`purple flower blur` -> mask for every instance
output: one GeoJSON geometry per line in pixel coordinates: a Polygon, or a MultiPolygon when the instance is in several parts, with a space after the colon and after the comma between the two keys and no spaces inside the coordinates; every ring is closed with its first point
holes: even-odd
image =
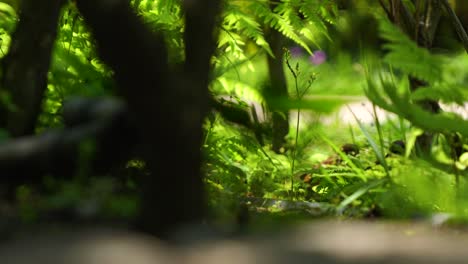
{"type": "Polygon", "coordinates": [[[309,57],[310,62],[314,64],[315,65],[319,65],[325,62],[327,58],[327,56],[325,52],[320,50],[316,51],[309,57]]]}
{"type": "Polygon", "coordinates": [[[298,46],[293,46],[295,47],[291,47],[290,50],[291,55],[293,58],[297,58],[303,56],[304,53],[302,48],[298,46]]]}

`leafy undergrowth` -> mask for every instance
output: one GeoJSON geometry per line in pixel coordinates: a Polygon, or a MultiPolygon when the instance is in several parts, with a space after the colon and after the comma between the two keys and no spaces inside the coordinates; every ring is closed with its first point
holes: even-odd
{"type": "Polygon", "coordinates": [[[138,208],[138,194],[139,190],[138,183],[146,171],[140,161],[131,160],[126,167],[114,170],[111,174],[103,175],[96,175],[92,177],[72,177],[68,179],[49,177],[44,178],[42,184],[28,185],[19,186],[16,190],[15,201],[0,200],[0,214],[2,218],[0,222],[0,232],[6,232],[10,229],[20,229],[25,226],[30,225],[58,223],[95,224],[103,223],[117,225],[128,225],[135,219],[138,208]]]}
{"type": "MultiPolygon", "coordinates": [[[[272,28],[278,29],[287,39],[285,48],[290,48],[284,68],[290,98],[282,98],[292,113],[302,106],[304,110],[331,109],[336,102],[319,99],[303,105],[293,103],[315,96],[352,95],[367,95],[374,104],[398,115],[399,119],[347,126],[340,122],[324,123],[316,113],[311,115],[311,122],[300,121],[300,129],[292,119],[286,145],[281,153],[271,152],[271,127],[267,123],[263,132],[264,146],[251,130],[227,122],[215,113],[206,121],[204,143],[202,149],[205,156],[203,167],[211,217],[217,225],[259,229],[325,217],[358,218],[411,219],[446,213],[455,221],[465,222],[468,218],[467,146],[468,127],[462,119],[449,115],[434,115],[420,110],[412,101],[432,99],[462,105],[467,99],[466,93],[468,60],[466,55],[435,56],[420,48],[391,24],[372,20],[379,25],[377,33],[385,40],[385,57],[380,52],[363,59],[339,46],[339,36],[329,34],[325,23],[333,24],[338,12],[329,1],[317,1],[316,10],[311,13],[309,1],[302,1],[299,7],[285,0],[272,11],[266,1],[227,1],[217,50],[213,59],[213,80],[209,88],[214,96],[234,98],[260,104],[270,103],[261,94],[269,77],[266,59],[272,50],[266,40],[266,33],[272,28]],[[415,139],[423,133],[421,129],[435,132],[433,147],[426,156],[416,155],[415,139]],[[410,94],[409,74],[427,82],[427,87],[410,94]],[[372,56],[378,57],[372,66],[372,56]]],[[[125,168],[122,178],[118,173],[68,181],[46,178],[43,190],[24,185],[17,190],[17,207],[0,203],[0,214],[29,223],[59,219],[80,219],[84,221],[131,220],[137,211],[138,179],[145,170],[125,168]]],[[[64,98],[76,95],[92,97],[114,95],[115,89],[111,71],[99,60],[90,34],[71,0],[62,15],[50,70],[48,85],[38,131],[63,125],[60,114],[64,98]]],[[[184,17],[179,1],[132,0],[134,7],[149,26],[163,34],[168,42],[170,64],[175,66],[184,62],[184,17]]],[[[0,21],[0,58],[6,54],[17,18],[16,11],[3,12],[0,21]]],[[[339,17],[338,29],[347,30],[350,21],[339,17]]],[[[350,42],[361,43],[353,38],[350,42]]],[[[3,104],[9,101],[2,97],[3,104]]]]}
{"type": "MultiPolygon", "coordinates": [[[[327,218],[354,219],[398,219],[402,220],[427,219],[442,213],[453,223],[465,223],[468,218],[466,207],[468,201],[466,175],[463,158],[450,162],[450,152],[443,138],[439,138],[433,148],[431,156],[426,158],[415,156],[411,146],[418,132],[403,121],[391,120],[381,123],[347,127],[334,123],[330,125],[316,123],[307,125],[300,130],[297,146],[291,135],[282,153],[271,152],[268,139],[265,146],[261,146],[252,132],[245,128],[227,123],[221,117],[208,121],[203,150],[206,159],[203,168],[212,223],[222,228],[239,229],[249,232],[274,230],[306,221],[327,218]],[[292,150],[296,150],[294,171],[292,171],[292,150]]],[[[109,175],[69,181],[46,178],[41,190],[23,186],[17,190],[18,206],[9,208],[1,204],[2,215],[23,223],[42,223],[50,221],[108,222],[123,223],[131,221],[137,213],[138,180],[145,171],[141,163],[133,161],[123,170],[109,175]]],[[[290,134],[296,134],[293,127],[290,134]]]]}
{"type": "Polygon", "coordinates": [[[438,138],[429,157],[415,157],[414,140],[418,133],[401,120],[390,120],[383,124],[379,123],[367,125],[360,124],[355,127],[333,127],[316,124],[301,130],[296,151],[296,168],[291,172],[293,143],[292,136],[284,152],[279,154],[270,151],[268,145],[263,148],[249,132],[218,120],[207,136],[204,150],[207,156],[205,169],[211,207],[221,223],[228,224],[245,221],[242,211],[245,206],[253,217],[248,218],[252,226],[270,225],[280,219],[281,226],[290,219],[300,220],[327,217],[336,217],[348,219],[394,219],[407,220],[427,218],[443,213],[453,222],[466,222],[467,216],[466,206],[467,202],[465,172],[458,159],[448,162],[451,153],[442,138],[438,138]],[[266,220],[266,215],[272,219],[266,220]]]}

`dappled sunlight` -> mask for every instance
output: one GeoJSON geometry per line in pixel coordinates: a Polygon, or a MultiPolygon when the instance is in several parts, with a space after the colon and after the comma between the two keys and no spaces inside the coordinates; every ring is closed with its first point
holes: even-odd
{"type": "Polygon", "coordinates": [[[468,239],[468,67],[468,0],[441,1],[307,0],[290,1],[200,0],[174,1],[152,0],[121,0],[36,1],[0,0],[0,176],[0,263],[195,263],[465,263],[468,257],[465,245],[468,239]]]}

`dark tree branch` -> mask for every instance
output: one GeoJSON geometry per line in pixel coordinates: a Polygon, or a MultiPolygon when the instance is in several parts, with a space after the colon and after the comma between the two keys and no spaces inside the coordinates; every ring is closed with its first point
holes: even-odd
{"type": "Polygon", "coordinates": [[[40,183],[44,174],[50,174],[60,178],[70,178],[74,177],[78,167],[86,164],[78,164],[79,148],[82,143],[89,140],[95,143],[94,153],[89,157],[90,173],[100,174],[108,172],[113,168],[121,165],[134,154],[134,147],[139,143],[135,140],[134,127],[129,118],[126,106],[120,102],[112,99],[91,100],[87,99],[80,99],[64,103],[64,117],[66,128],[62,130],[49,131],[39,135],[22,137],[0,145],[0,176],[0,184],[7,193],[8,198],[13,199],[15,187],[21,184],[40,183]],[[27,179],[22,175],[28,175],[27,179]]]}
{"type": "Polygon", "coordinates": [[[259,144],[262,146],[264,145],[263,136],[265,128],[260,122],[256,112],[254,106],[250,106],[250,114],[249,112],[249,108],[243,107],[235,103],[221,99],[210,97],[209,100],[209,106],[214,110],[218,112],[226,121],[231,122],[235,124],[243,126],[253,132],[259,144]]]}
{"type": "Polygon", "coordinates": [[[380,5],[386,14],[389,19],[391,18],[391,13],[389,9],[388,9],[383,1],[384,0],[379,0],[380,5]]]}
{"type": "Polygon", "coordinates": [[[453,25],[459,37],[459,38],[462,43],[464,47],[466,52],[468,53],[468,35],[465,30],[461,22],[455,12],[451,7],[447,0],[441,0],[441,2],[445,9],[449,17],[449,18],[453,25]]]}
{"type": "Polygon", "coordinates": [[[432,0],[426,2],[426,10],[423,23],[424,27],[424,30],[422,30],[422,40],[418,40],[418,44],[427,48],[430,49],[432,48],[434,39],[438,28],[440,20],[442,16],[442,8],[438,0],[432,0]]]}

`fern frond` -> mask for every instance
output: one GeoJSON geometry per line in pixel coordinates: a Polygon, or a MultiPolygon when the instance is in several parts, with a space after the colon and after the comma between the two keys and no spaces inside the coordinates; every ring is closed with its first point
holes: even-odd
{"type": "Polygon", "coordinates": [[[231,70],[235,70],[240,80],[240,75],[237,71],[237,67],[238,68],[246,64],[249,69],[253,70],[253,66],[252,61],[256,56],[260,54],[260,52],[258,52],[244,59],[239,60],[235,61],[230,60],[228,56],[224,57],[226,62],[224,64],[221,59],[217,58],[215,62],[216,66],[213,71],[212,75],[214,79],[220,77],[224,74],[231,70]]]}
{"type": "Polygon", "coordinates": [[[268,43],[265,39],[260,25],[251,14],[246,13],[242,8],[236,5],[232,4],[226,7],[223,25],[223,29],[230,31],[235,31],[240,33],[252,40],[259,46],[266,50],[270,55],[274,55],[273,54],[270,47],[268,43]]]}
{"type": "Polygon", "coordinates": [[[259,18],[263,19],[263,22],[270,27],[275,29],[282,33],[283,35],[292,40],[305,49],[308,53],[312,54],[312,52],[305,41],[304,41],[296,31],[297,28],[302,29],[303,25],[297,23],[297,19],[290,19],[294,17],[291,10],[291,8],[288,4],[281,3],[272,11],[268,5],[264,4],[259,4],[259,2],[255,2],[252,4],[253,8],[252,9],[259,18]]]}
{"type": "Polygon", "coordinates": [[[449,84],[443,83],[443,84],[427,87],[424,89],[418,89],[412,93],[412,100],[421,100],[425,99],[438,100],[445,103],[455,103],[461,106],[463,106],[466,101],[468,101],[468,94],[466,91],[466,85],[454,84],[449,84]]]}
{"type": "Polygon", "coordinates": [[[183,33],[185,28],[180,1],[172,0],[161,1],[151,0],[143,0],[139,2],[137,9],[140,15],[144,18],[145,22],[151,26],[155,30],[162,33],[165,37],[169,53],[169,61],[176,63],[181,62],[184,58],[184,50],[183,33]]]}
{"type": "MultiPolygon", "coordinates": [[[[366,94],[370,100],[378,106],[384,109],[394,113],[408,120],[414,125],[427,131],[438,133],[459,133],[464,136],[468,136],[468,122],[456,114],[444,112],[443,113],[435,114],[427,111],[417,104],[413,102],[410,91],[405,87],[398,87],[394,82],[384,80],[381,75],[380,82],[380,86],[374,81],[369,79],[369,84],[366,90],[366,94]]],[[[423,91],[427,89],[419,89],[423,91]]],[[[430,96],[432,94],[425,94],[430,96]]]]}
{"type": "Polygon", "coordinates": [[[252,86],[249,84],[240,80],[230,78],[223,76],[224,77],[217,78],[215,83],[213,89],[218,91],[221,94],[225,94],[234,95],[245,100],[260,102],[264,101],[263,97],[257,88],[252,86]]]}
{"type": "MultiPolygon", "coordinates": [[[[306,29],[313,32],[321,34],[331,41],[326,24],[326,23],[333,24],[336,18],[338,13],[336,3],[332,1],[328,0],[322,0],[324,1],[316,0],[303,0],[304,3],[300,5],[299,9],[300,15],[301,13],[307,23],[306,29]]],[[[308,33],[302,33],[310,40],[314,43],[315,36],[311,35],[307,32],[308,33]]]]}
{"type": "Polygon", "coordinates": [[[440,58],[435,55],[430,54],[428,50],[420,47],[398,28],[386,20],[381,20],[379,28],[381,36],[389,42],[383,46],[390,52],[384,57],[384,61],[393,67],[421,80],[433,83],[441,81],[442,61],[440,58]]]}
{"type": "Polygon", "coordinates": [[[235,32],[222,28],[219,34],[218,47],[219,48],[223,50],[223,52],[231,54],[234,58],[242,60],[246,58],[244,52],[244,48],[245,42],[243,37],[239,34],[235,32]]]}

